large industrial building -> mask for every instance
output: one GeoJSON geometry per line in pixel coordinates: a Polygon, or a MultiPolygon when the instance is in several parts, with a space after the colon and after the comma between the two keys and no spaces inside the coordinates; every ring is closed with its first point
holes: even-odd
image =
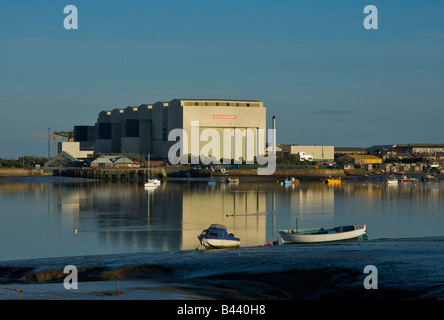
{"type": "Polygon", "coordinates": [[[231,160],[241,156],[244,161],[253,160],[255,155],[264,154],[266,133],[266,109],[261,101],[251,100],[205,99],[174,99],[170,101],[162,101],[151,104],[145,104],[135,107],[118,108],[108,111],[101,111],[94,126],[74,126],[74,141],[80,142],[82,150],[94,149],[95,153],[135,153],[147,157],[149,153],[152,159],[168,159],[168,152],[172,146],[177,147],[180,143],[180,151],[189,156],[199,156],[204,149],[210,157],[224,159],[228,157],[231,160]],[[172,129],[182,129],[188,139],[178,138],[172,142],[167,139],[172,129]],[[215,135],[220,138],[219,143],[214,143],[215,135]],[[198,134],[199,145],[196,146],[196,134],[198,134]]]}

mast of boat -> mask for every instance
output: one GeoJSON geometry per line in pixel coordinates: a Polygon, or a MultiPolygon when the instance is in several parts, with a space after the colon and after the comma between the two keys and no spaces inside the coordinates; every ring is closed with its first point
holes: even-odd
{"type": "Polygon", "coordinates": [[[147,182],[150,178],[150,153],[148,153],[148,157],[147,172],[147,182]]]}

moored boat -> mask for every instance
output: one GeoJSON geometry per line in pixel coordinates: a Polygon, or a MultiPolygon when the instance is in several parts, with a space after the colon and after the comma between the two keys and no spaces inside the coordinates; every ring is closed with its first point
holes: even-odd
{"type": "Polygon", "coordinates": [[[362,225],[354,225],[342,226],[330,228],[302,229],[298,230],[294,229],[284,230],[279,230],[278,232],[284,244],[287,243],[314,243],[325,242],[340,241],[349,240],[363,236],[366,232],[366,224],[362,225]]]}
{"type": "Polygon", "coordinates": [[[202,231],[202,232],[198,237],[200,244],[204,246],[207,249],[237,248],[239,248],[241,243],[239,238],[235,237],[231,232],[230,235],[227,231],[226,226],[219,224],[211,224],[209,228],[202,231]]]}
{"type": "Polygon", "coordinates": [[[400,180],[400,182],[412,182],[412,179],[407,177],[408,176],[402,176],[400,180]]]}
{"type": "Polygon", "coordinates": [[[340,177],[336,178],[328,178],[323,180],[323,183],[326,184],[340,184],[342,181],[340,177]]]}
{"type": "Polygon", "coordinates": [[[228,178],[227,181],[227,183],[239,183],[239,179],[237,178],[228,178]]]}
{"type": "Polygon", "coordinates": [[[161,181],[157,178],[153,177],[150,177],[149,169],[150,167],[150,154],[148,154],[148,170],[147,174],[148,176],[146,182],[144,183],[144,187],[147,188],[153,188],[157,187],[161,185],[161,181]]]}
{"type": "Polygon", "coordinates": [[[292,185],[296,185],[300,183],[300,181],[296,179],[293,177],[289,179],[285,179],[283,182],[284,185],[287,186],[292,185]]]}
{"type": "Polygon", "coordinates": [[[144,187],[149,188],[157,187],[161,185],[161,181],[159,179],[155,178],[150,178],[152,179],[148,179],[144,184],[144,187]]]}

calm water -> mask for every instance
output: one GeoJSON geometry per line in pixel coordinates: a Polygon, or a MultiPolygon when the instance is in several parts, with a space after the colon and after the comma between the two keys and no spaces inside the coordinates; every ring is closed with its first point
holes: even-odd
{"type": "Polygon", "coordinates": [[[243,246],[261,245],[276,240],[278,229],[295,227],[297,218],[299,228],[324,227],[351,224],[367,224],[369,239],[411,237],[444,236],[444,182],[432,183],[412,183],[389,187],[380,182],[348,182],[338,186],[327,186],[319,182],[305,183],[292,187],[285,187],[277,183],[241,183],[237,185],[218,185],[167,183],[154,190],[146,190],[140,185],[129,183],[72,182],[66,179],[23,178],[18,182],[0,182],[0,260],[122,253],[195,249],[198,245],[197,235],[212,223],[225,224],[230,231],[241,238],[243,246]]]}

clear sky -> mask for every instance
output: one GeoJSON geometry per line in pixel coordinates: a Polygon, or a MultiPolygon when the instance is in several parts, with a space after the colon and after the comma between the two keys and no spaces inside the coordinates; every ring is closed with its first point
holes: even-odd
{"type": "Polygon", "coordinates": [[[242,1],[201,1],[177,0],[165,1],[136,0],[130,1],[19,0],[0,1],[0,157],[24,155],[47,155],[47,139],[33,138],[33,134],[47,134],[47,130],[72,130],[74,125],[94,125],[100,111],[177,98],[220,98],[261,100],[267,108],[267,122],[270,127],[272,114],[277,116],[277,143],[366,147],[376,144],[426,142],[443,144],[444,94],[444,1],[369,1],[308,1],[242,1]],[[78,30],[67,30],[63,27],[64,7],[71,4],[78,8],[78,30]],[[378,30],[366,30],[363,25],[365,5],[374,4],[378,10],[378,30]]]}

